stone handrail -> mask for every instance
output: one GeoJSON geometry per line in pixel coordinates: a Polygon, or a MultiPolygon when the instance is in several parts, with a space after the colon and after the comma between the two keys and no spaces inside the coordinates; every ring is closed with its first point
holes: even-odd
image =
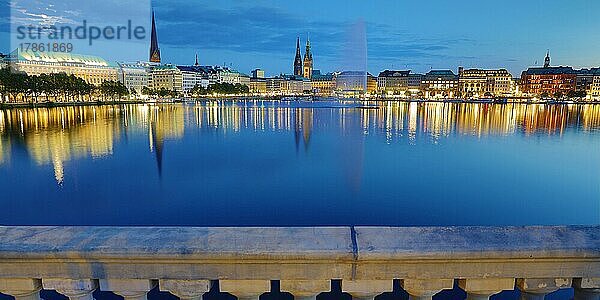
{"type": "Polygon", "coordinates": [[[536,299],[560,288],[574,287],[576,299],[597,299],[600,295],[600,226],[508,227],[300,227],[278,228],[227,227],[207,228],[185,227],[0,227],[0,292],[14,296],[19,300],[37,300],[41,289],[56,290],[72,299],[91,300],[93,290],[112,291],[128,300],[144,300],[149,290],[156,286],[183,299],[199,299],[216,280],[221,291],[231,293],[241,300],[258,299],[259,295],[269,291],[271,280],[279,280],[281,290],[292,293],[296,299],[314,299],[319,293],[329,291],[330,279],[342,279],[342,289],[356,299],[372,299],[379,294],[391,291],[393,280],[398,280],[413,299],[429,299],[440,290],[452,288],[455,281],[473,299],[484,299],[503,290],[520,289],[524,298],[536,299]]]}

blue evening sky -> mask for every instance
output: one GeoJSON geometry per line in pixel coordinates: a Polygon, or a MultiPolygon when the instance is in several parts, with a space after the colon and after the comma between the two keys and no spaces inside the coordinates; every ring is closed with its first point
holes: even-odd
{"type": "MultiPolygon", "coordinates": [[[[247,73],[254,68],[264,68],[268,75],[291,72],[297,35],[301,37],[303,53],[306,36],[311,35],[315,68],[326,72],[341,69],[348,54],[348,35],[356,32],[356,24],[364,24],[367,42],[368,71],[375,74],[384,69],[411,69],[418,72],[425,72],[431,69],[450,68],[456,72],[457,66],[490,68],[507,67],[516,77],[526,67],[542,63],[546,50],[550,49],[553,65],[571,65],[577,67],[600,66],[600,18],[596,17],[600,9],[600,1],[593,0],[553,1],[532,0],[528,1],[509,0],[501,1],[447,1],[439,0],[417,1],[384,0],[376,1],[355,1],[339,0],[317,1],[307,0],[285,1],[256,0],[252,1],[222,1],[156,0],[152,2],[156,13],[159,39],[163,61],[179,64],[192,64],[197,51],[202,64],[226,64],[247,73]]],[[[123,54],[124,48],[116,45],[112,51],[103,53],[108,60],[139,59],[147,59],[148,50],[123,54]]],[[[0,21],[0,31],[6,32],[6,21],[0,21]]],[[[1,9],[0,18],[6,19],[8,9],[1,9]]],[[[107,0],[102,3],[122,2],[118,0],[107,0]]],[[[110,12],[103,12],[105,18],[110,19],[110,12]]],[[[0,51],[7,52],[6,47],[1,47],[0,51]]]]}

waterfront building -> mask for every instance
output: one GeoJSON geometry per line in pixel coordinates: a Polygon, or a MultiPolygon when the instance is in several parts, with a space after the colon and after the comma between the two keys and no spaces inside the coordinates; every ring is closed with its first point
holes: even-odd
{"type": "Polygon", "coordinates": [[[265,71],[260,69],[256,69],[252,71],[252,78],[260,78],[264,79],[265,77],[265,71]]]}
{"type": "Polygon", "coordinates": [[[296,52],[294,61],[293,70],[293,74],[296,76],[303,76],[304,69],[303,68],[303,64],[300,47],[300,39],[298,36],[297,41],[296,52]]]}
{"type": "Polygon", "coordinates": [[[424,94],[425,98],[452,98],[457,96],[458,86],[458,76],[454,74],[451,70],[431,70],[423,76],[421,83],[421,88],[424,94]]]}
{"type": "Polygon", "coordinates": [[[558,96],[565,95],[576,90],[577,86],[577,72],[571,67],[562,67],[564,66],[554,67],[550,67],[550,59],[549,52],[547,52],[543,67],[532,67],[522,72],[520,85],[521,93],[526,96],[545,97],[558,96]]]}
{"type": "Polygon", "coordinates": [[[265,79],[266,83],[266,90],[267,94],[272,95],[281,95],[282,93],[282,86],[283,78],[279,77],[275,77],[271,78],[267,78],[265,79]]]}
{"type": "Polygon", "coordinates": [[[155,17],[154,12],[152,12],[151,31],[151,41],[150,48],[149,61],[155,63],[160,64],[161,62],[160,50],[158,45],[157,30],[156,32],[155,17]]]}
{"type": "Polygon", "coordinates": [[[8,56],[2,53],[0,53],[0,69],[7,67],[8,65],[6,61],[7,57],[8,56]]]}
{"type": "Polygon", "coordinates": [[[561,67],[554,67],[530,68],[522,73],[520,89],[523,94],[527,96],[535,96],[544,97],[564,95],[576,89],[577,72],[571,67],[561,67]]]}
{"type": "Polygon", "coordinates": [[[100,57],[88,55],[83,55],[61,52],[44,52],[22,51],[18,49],[10,54],[8,60],[12,68],[17,71],[21,71],[30,75],[34,75],[58,73],[64,73],[68,75],[73,75],[82,79],[91,84],[98,85],[107,80],[115,81],[119,80],[118,73],[119,66],[110,63],[100,57]]]}
{"type": "Polygon", "coordinates": [[[119,81],[125,85],[129,91],[135,90],[137,94],[141,94],[143,88],[149,86],[149,67],[141,63],[126,63],[122,62],[117,64],[119,65],[118,73],[119,81]]]}
{"type": "Polygon", "coordinates": [[[226,67],[215,67],[216,73],[216,80],[218,83],[241,84],[248,86],[250,85],[250,76],[228,68],[226,67]]]}
{"type": "Polygon", "coordinates": [[[336,79],[336,92],[346,95],[364,94],[366,91],[366,72],[362,71],[344,71],[337,74],[336,79]]]}
{"type": "Polygon", "coordinates": [[[262,79],[253,79],[251,82],[251,88],[261,93],[263,86],[262,80],[264,80],[265,93],[274,96],[286,96],[303,95],[311,92],[311,81],[301,76],[281,74],[281,75],[275,77],[262,79]]]}
{"type": "Polygon", "coordinates": [[[253,76],[250,79],[249,89],[250,93],[255,94],[261,95],[267,93],[267,79],[265,78],[258,78],[253,76]]]}
{"type": "Polygon", "coordinates": [[[481,69],[469,69],[465,70],[461,67],[459,67],[459,94],[463,97],[472,98],[493,97],[508,96],[513,94],[513,90],[512,75],[505,69],[493,69],[489,70],[481,69]]]}
{"type": "Polygon", "coordinates": [[[367,94],[372,95],[376,94],[377,90],[377,78],[371,74],[369,73],[367,73],[366,83],[367,87],[366,92],[367,90],[367,94]]]}
{"type": "Polygon", "coordinates": [[[335,77],[333,73],[321,74],[319,70],[315,70],[312,75],[311,82],[311,88],[314,94],[320,96],[330,96],[332,95],[336,85],[335,81],[335,77]]]}
{"type": "Polygon", "coordinates": [[[588,95],[590,99],[597,101],[599,101],[600,99],[600,74],[596,74],[593,78],[592,83],[590,87],[588,95]]]}
{"type": "Polygon", "coordinates": [[[335,93],[344,96],[348,96],[350,97],[376,93],[377,89],[377,78],[371,74],[367,72],[363,71],[344,71],[334,74],[335,80],[335,93]]]}
{"type": "Polygon", "coordinates": [[[410,92],[410,97],[420,96],[421,90],[421,83],[423,78],[423,74],[419,74],[415,73],[413,74],[409,74],[408,77],[408,92],[410,92]]]}
{"type": "Polygon", "coordinates": [[[402,71],[386,70],[381,72],[380,72],[377,78],[377,92],[391,95],[393,94],[398,95],[402,95],[408,90],[409,86],[409,78],[410,70],[402,71]]]}
{"type": "Polygon", "coordinates": [[[520,97],[524,96],[521,90],[521,78],[514,78],[512,79],[513,91],[513,96],[520,97]]]}
{"type": "Polygon", "coordinates": [[[168,64],[164,65],[158,66],[152,69],[149,85],[150,89],[158,90],[165,89],[169,91],[174,91],[178,93],[183,93],[183,75],[180,69],[175,66],[168,64]]]}
{"type": "Polygon", "coordinates": [[[177,67],[181,73],[182,77],[182,90],[184,94],[188,94],[195,86],[200,86],[206,89],[209,85],[209,80],[206,74],[203,70],[198,64],[193,66],[177,66],[177,67]]]}
{"type": "Polygon", "coordinates": [[[313,66],[313,58],[312,56],[310,42],[308,38],[307,40],[305,54],[303,62],[303,77],[310,79],[312,78],[313,66]]]}
{"type": "Polygon", "coordinates": [[[594,77],[600,74],[600,68],[593,68],[589,69],[586,69],[576,70],[576,84],[575,91],[578,92],[582,92],[589,93],[592,85],[594,77]]]}
{"type": "Polygon", "coordinates": [[[281,75],[282,81],[280,81],[280,93],[283,95],[300,95],[311,92],[311,82],[306,78],[302,76],[288,75],[281,75]]]}

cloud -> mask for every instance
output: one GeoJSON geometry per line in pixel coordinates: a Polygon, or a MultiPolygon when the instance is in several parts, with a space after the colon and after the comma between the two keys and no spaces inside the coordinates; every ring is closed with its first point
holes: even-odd
{"type": "MultiPolygon", "coordinates": [[[[188,1],[158,1],[154,4],[157,15],[159,41],[165,46],[209,50],[227,50],[239,52],[252,52],[271,55],[293,54],[295,50],[295,39],[299,34],[304,42],[309,32],[315,55],[322,59],[337,61],[344,51],[343,47],[347,29],[353,23],[346,21],[322,21],[308,20],[273,7],[252,5],[248,6],[227,6],[213,7],[188,1]]],[[[451,48],[459,44],[472,43],[468,38],[433,38],[425,39],[406,32],[398,32],[392,26],[371,22],[367,23],[368,53],[370,60],[384,60],[410,58],[449,58],[451,48]]]]}

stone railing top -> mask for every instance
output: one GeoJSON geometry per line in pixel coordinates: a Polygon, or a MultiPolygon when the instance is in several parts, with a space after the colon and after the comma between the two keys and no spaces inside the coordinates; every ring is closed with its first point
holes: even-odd
{"type": "Polygon", "coordinates": [[[279,228],[227,227],[201,228],[197,227],[81,227],[57,226],[55,227],[0,227],[0,259],[13,257],[26,258],[141,258],[206,259],[214,260],[225,259],[322,259],[330,260],[353,259],[352,242],[348,227],[301,227],[279,228]]]}
{"type": "Polygon", "coordinates": [[[0,227],[0,278],[112,278],[135,279],[224,279],[257,280],[282,279],[290,280],[341,279],[448,278],[600,278],[600,226],[514,227],[344,227],[238,228],[152,227],[0,227]]]}
{"type": "Polygon", "coordinates": [[[358,260],[412,259],[423,258],[463,259],[502,258],[551,258],[555,257],[566,258],[574,257],[581,258],[600,258],[600,226],[536,226],[514,227],[485,227],[471,226],[469,227],[357,227],[356,232],[358,247],[358,260]]]}
{"type": "Polygon", "coordinates": [[[359,261],[364,260],[393,260],[427,258],[461,259],[498,258],[550,258],[555,257],[600,258],[600,226],[504,227],[280,227],[213,227],[209,228],[191,227],[82,227],[66,226],[44,227],[0,227],[0,258],[151,258],[194,259],[218,260],[223,259],[280,259],[287,260],[302,259],[359,261]]]}

